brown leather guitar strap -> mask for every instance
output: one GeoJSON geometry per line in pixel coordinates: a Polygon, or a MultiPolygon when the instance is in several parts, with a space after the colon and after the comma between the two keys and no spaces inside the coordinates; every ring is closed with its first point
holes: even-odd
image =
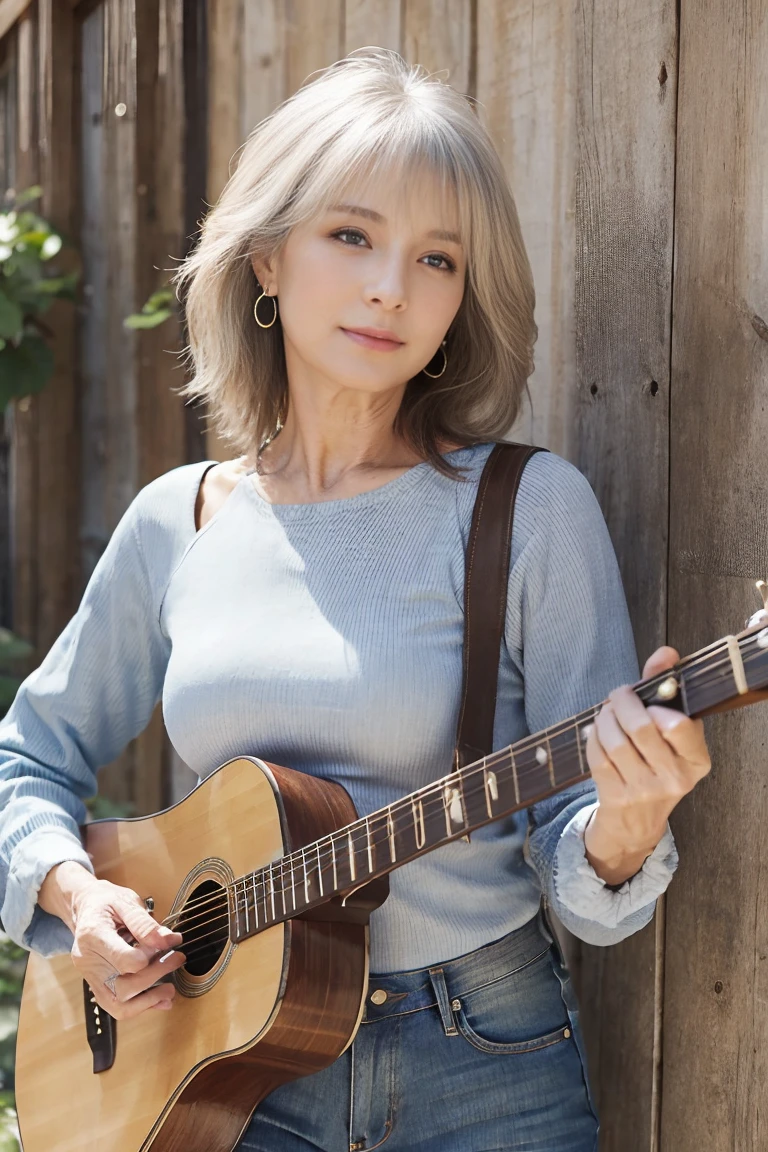
{"type": "Polygon", "coordinates": [[[497,692],[498,669],[506,611],[512,529],[516,497],[524,467],[533,454],[544,449],[527,445],[498,443],[490,453],[479,482],[466,552],[464,601],[465,611],[463,658],[463,685],[457,732],[454,767],[462,767],[491,753],[497,692]]]}

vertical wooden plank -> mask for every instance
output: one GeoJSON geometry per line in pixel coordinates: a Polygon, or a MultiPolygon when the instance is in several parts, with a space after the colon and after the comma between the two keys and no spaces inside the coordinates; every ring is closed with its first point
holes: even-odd
{"type": "MultiPolygon", "coordinates": [[[[768,213],[766,209],[766,158],[768,151],[768,4],[763,0],[728,7],[704,0],[693,9],[682,8],[677,178],[671,434],[670,641],[686,650],[738,629],[759,604],[752,581],[768,572],[766,444],[768,421],[765,398],[768,375],[768,213]]],[[[768,846],[765,835],[768,806],[765,767],[768,714],[764,705],[707,722],[714,767],[711,775],[680,808],[672,821],[681,852],[681,868],[669,892],[666,960],[662,1142],[664,1152],[710,1149],[761,1149],[768,1146],[768,965],[768,846]]]]}
{"type": "Polygon", "coordinates": [[[574,11],[571,5],[555,2],[534,4],[499,0],[479,5],[477,88],[480,118],[491,133],[509,176],[533,273],[537,302],[535,316],[539,331],[535,352],[536,369],[530,380],[530,396],[512,433],[514,439],[545,445],[559,454],[571,457],[575,452],[574,406],[575,337],[573,322],[575,269],[575,225],[574,192],[576,133],[574,11]]]}
{"type": "MultiPolygon", "coordinates": [[[[11,449],[13,430],[14,405],[10,403],[0,414],[0,627],[12,628],[13,604],[11,509],[11,449]]],[[[16,179],[16,159],[17,77],[16,66],[17,36],[14,29],[0,44],[1,63],[0,68],[0,195],[14,188],[16,179]]]]}
{"type": "MultiPolygon", "coordinates": [[[[206,192],[208,163],[208,29],[207,0],[183,0],[183,58],[184,124],[183,186],[184,198],[184,255],[188,252],[195,240],[199,226],[207,210],[206,192]]],[[[187,401],[184,406],[186,437],[186,459],[190,462],[204,460],[206,456],[204,405],[187,401]]]]}
{"type": "Polygon", "coordinates": [[[475,4],[470,0],[405,0],[404,56],[411,63],[420,63],[431,72],[440,72],[458,91],[474,95],[474,76],[476,17],[475,4]]]}
{"type": "MultiPolygon", "coordinates": [[[[76,315],[71,303],[55,302],[46,317],[55,359],[55,374],[38,397],[38,441],[39,513],[37,547],[38,643],[45,652],[70,618],[79,583],[78,512],[80,448],[74,365],[76,315]]],[[[37,127],[43,214],[67,235],[72,235],[73,217],[72,180],[72,127],[73,19],[70,9],[51,0],[38,0],[38,28],[37,33],[39,90],[37,127]]]]}
{"type": "MultiPolygon", "coordinates": [[[[244,0],[208,0],[208,62],[209,84],[207,145],[208,158],[207,197],[209,204],[214,205],[234,168],[235,154],[243,141],[241,108],[243,104],[242,74],[243,30],[244,11],[264,11],[262,0],[252,0],[244,6],[244,0]]],[[[229,446],[219,438],[202,413],[207,458],[223,461],[232,457],[229,446]]]]}
{"type": "MultiPolygon", "coordinates": [[[[579,151],[576,190],[577,258],[576,305],[578,395],[578,462],[589,477],[601,501],[619,557],[641,661],[664,638],[667,493],[667,425],[674,126],[674,14],[655,2],[648,4],[643,20],[629,21],[621,10],[608,15],[601,5],[583,6],[577,29],[579,151]]],[[[583,993],[588,1016],[592,1015],[591,1050],[603,1116],[603,1145],[606,1149],[653,1148],[656,1127],[654,1037],[658,953],[655,924],[610,951],[583,948],[583,993]]]]}
{"type": "MultiPolygon", "coordinates": [[[[24,397],[12,405],[11,492],[13,555],[13,629],[30,642],[36,645],[38,636],[37,557],[38,488],[37,397],[24,397]]],[[[37,59],[35,51],[36,10],[33,6],[21,17],[17,31],[17,183],[20,190],[39,182],[39,170],[35,128],[37,97],[37,59]]],[[[40,662],[36,654],[30,658],[28,667],[19,666],[24,674],[40,662]]]]}
{"type": "Polygon", "coordinates": [[[402,39],[401,0],[346,0],[344,26],[344,55],[357,48],[375,46],[401,51],[402,39]]]}
{"type": "Polygon", "coordinates": [[[302,0],[284,0],[283,6],[286,16],[286,82],[289,93],[295,91],[309,78],[311,73],[326,67],[340,58],[344,53],[344,5],[342,0],[314,0],[309,4],[302,0]]]}
{"type": "MultiPolygon", "coordinates": [[[[579,0],[575,22],[577,149],[575,181],[576,265],[575,296],[576,368],[576,440],[573,458],[592,483],[606,517],[621,567],[641,663],[665,639],[668,494],[668,425],[676,87],[676,8],[664,0],[614,4],[598,0],[579,0]]],[[[658,989],[656,924],[652,925],[611,949],[582,948],[582,999],[590,1046],[592,1079],[598,1089],[602,1123],[602,1152],[647,1152],[656,1145],[654,1032],[658,989]]]]}
{"type": "MultiPolygon", "coordinates": [[[[183,256],[185,247],[184,132],[183,0],[144,0],[135,10],[137,50],[136,208],[136,286],[139,303],[168,282],[169,271],[183,256]]],[[[175,318],[156,329],[136,333],[137,379],[138,487],[186,461],[186,424],[183,400],[171,389],[181,384],[181,366],[175,354],[182,346],[181,326],[175,318]]],[[[134,797],[139,812],[154,812],[165,806],[171,798],[170,744],[163,725],[159,704],[146,730],[135,741],[134,797]]]]}

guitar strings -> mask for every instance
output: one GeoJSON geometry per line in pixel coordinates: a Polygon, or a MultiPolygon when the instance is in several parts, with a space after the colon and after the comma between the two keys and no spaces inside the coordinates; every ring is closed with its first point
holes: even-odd
{"type": "MultiPolygon", "coordinates": [[[[512,753],[513,762],[515,756],[522,756],[528,751],[577,727],[586,720],[594,719],[602,706],[601,704],[540,733],[524,737],[518,744],[492,754],[481,762],[479,768],[468,771],[469,766],[463,770],[465,782],[474,772],[484,771],[499,765],[500,761],[506,761],[512,753]],[[526,739],[531,742],[523,744],[526,739]],[[534,739],[538,735],[540,739],[534,739]]],[[[428,786],[422,791],[414,795],[414,802],[417,798],[422,802],[431,800],[435,793],[449,786],[451,781],[458,783],[458,773],[453,773],[428,786]]],[[[178,920],[189,915],[190,910],[202,910],[205,906],[218,899],[217,894],[187,904],[184,909],[168,919],[178,920]]],[[[689,684],[708,675],[713,685],[719,677],[710,675],[713,669],[730,664],[731,659],[727,658],[713,665],[710,663],[706,668],[694,673],[687,680],[689,684]]],[[[333,840],[344,832],[347,836],[359,831],[366,835],[364,826],[366,818],[337,831],[329,837],[322,838],[314,843],[322,844],[324,840],[333,840]]],[[[245,877],[239,878],[227,885],[226,889],[234,888],[236,901],[238,897],[236,891],[237,884],[241,883],[245,886],[252,875],[254,882],[265,873],[269,865],[245,877]]],[[[399,801],[388,807],[394,816],[411,807],[412,803],[410,798],[404,801],[399,801]]],[[[673,670],[669,669],[641,682],[641,686],[647,688],[653,686],[654,682],[664,680],[673,670]]],[[[702,657],[697,655],[679,663],[675,668],[682,669],[700,661],[702,657]]],[[[759,646],[750,643],[754,637],[748,637],[743,643],[752,647],[757,647],[758,651],[747,655],[744,664],[751,662],[751,657],[760,655],[759,646]]],[[[716,641],[706,649],[702,649],[702,654],[714,650],[727,651],[727,647],[716,641]]],[[[517,777],[521,780],[535,770],[540,772],[541,766],[537,763],[517,777]]],[[[386,807],[368,815],[367,822],[378,816],[385,816],[387,812],[386,807]]],[[[260,896],[266,900],[268,894],[266,890],[266,880],[258,879],[262,889],[260,896]]],[[[295,858],[295,863],[305,865],[304,853],[312,846],[308,844],[301,852],[301,861],[295,858]]],[[[273,896],[281,898],[287,889],[275,887],[273,896]]],[[[293,861],[297,854],[293,853],[281,858],[284,863],[287,859],[293,861]]],[[[587,777],[589,772],[580,772],[579,776],[587,777]]],[[[697,684],[699,688],[707,686],[704,684],[697,684]]],[[[328,849],[321,849],[320,855],[328,849]]],[[[291,872],[295,871],[292,863],[291,872]]],[[[323,867],[322,861],[318,867],[323,867]]],[[[442,796],[439,801],[442,805],[442,796]]]]}
{"type": "MultiPolygon", "coordinates": [[[[252,877],[251,884],[255,892],[254,900],[261,898],[266,900],[268,896],[266,884],[266,877],[267,867],[246,876],[237,879],[227,886],[228,890],[233,886],[236,890],[237,884],[243,884],[245,893],[245,888],[248,884],[248,880],[252,877]],[[256,892],[257,882],[262,891],[256,892]]],[[[457,782],[455,773],[435,782],[420,793],[421,802],[431,800],[436,792],[450,785],[452,779],[457,782]]],[[[497,766],[500,761],[506,761],[509,757],[509,751],[501,750],[485,759],[475,771],[485,770],[497,766]]],[[[175,919],[188,915],[190,911],[196,908],[200,911],[207,905],[217,900],[219,896],[215,895],[188,904],[185,908],[175,919]]],[[[304,855],[311,846],[304,846],[300,860],[298,854],[294,854],[281,858],[283,868],[286,861],[291,860],[291,872],[295,871],[295,864],[305,865],[306,861],[304,855]]],[[[573,723],[564,722],[548,731],[552,739],[577,725],[573,723]]],[[[358,832],[366,836],[364,820],[348,825],[345,833],[353,835],[358,832]]],[[[397,802],[389,807],[395,817],[401,810],[407,810],[411,805],[411,800],[397,802]]],[[[521,756],[532,747],[536,745],[536,741],[531,738],[531,743],[521,746],[510,746],[511,749],[517,748],[517,755],[521,756]]],[[[332,858],[326,854],[329,848],[325,847],[321,853],[320,869],[332,858]],[[324,863],[322,857],[325,853],[325,859],[324,863]]],[[[532,765],[530,770],[525,770],[519,776],[520,781],[532,771],[539,771],[540,765],[532,765]]],[[[386,808],[370,814],[367,818],[369,822],[377,816],[386,814],[386,808]]],[[[345,831],[341,829],[335,832],[330,838],[323,838],[315,843],[322,844],[324,839],[331,839],[335,842],[335,838],[345,831]]],[[[274,889],[274,895],[278,898],[282,898],[285,889],[279,887],[274,889]]],[[[314,856],[318,853],[312,853],[313,857],[310,868],[310,873],[314,867],[314,856]]],[[[646,686],[652,683],[652,678],[642,683],[646,686]]],[[[471,774],[465,769],[465,781],[471,774]]],[[[599,710],[600,705],[593,711],[595,716],[599,710]]],[[[579,776],[585,776],[589,773],[579,773],[579,776]]],[[[239,894],[236,893],[236,899],[239,903],[239,894]]],[[[727,660],[720,663],[725,664],[730,662],[727,660]]],[[[442,796],[439,801],[442,805],[442,796]]]]}
{"type": "MultiPolygon", "coordinates": [[[[289,890],[285,885],[285,866],[286,862],[295,858],[297,853],[280,859],[280,885],[274,885],[274,864],[273,867],[273,881],[272,890],[268,893],[266,887],[266,882],[260,879],[266,870],[253,874],[254,888],[254,902],[257,898],[255,884],[258,879],[262,889],[260,896],[264,901],[264,923],[256,930],[261,931],[282,922],[286,916],[290,917],[285,898],[289,890]],[[269,910],[266,904],[267,900],[283,903],[283,913],[276,912],[275,918],[270,919],[269,910]]],[[[198,955],[207,948],[205,941],[215,938],[216,932],[209,932],[200,936],[196,936],[192,945],[185,953],[187,961],[196,954],[198,955]]],[[[212,924],[217,923],[229,922],[229,904],[227,900],[226,908],[216,916],[195,925],[197,931],[212,924]]],[[[315,869],[315,858],[318,858],[317,868],[319,872],[324,869],[323,855],[322,851],[310,852],[311,860],[309,879],[313,876],[315,869]]],[[[465,790],[465,798],[475,798],[485,791],[485,782],[478,787],[470,787],[465,790]]],[[[477,775],[484,770],[482,766],[468,772],[465,779],[469,782],[470,778],[477,775]]],[[[235,885],[236,915],[241,915],[241,906],[239,902],[239,895],[235,885]]],[[[386,844],[386,837],[383,843],[374,838],[372,847],[377,851],[386,844]]],[[[247,877],[242,880],[238,879],[237,883],[243,883],[244,887],[243,894],[247,900],[247,877]]],[[[501,770],[509,774],[512,770],[512,764],[504,764],[501,770]]],[[[306,863],[307,846],[301,851],[302,863],[306,863]]],[[[430,807],[439,809],[444,807],[443,800],[439,797],[439,803],[430,807]]],[[[530,775],[534,769],[533,765],[523,773],[530,775]]],[[[396,814],[400,814],[406,806],[402,804],[396,814]]],[[[353,842],[353,847],[357,853],[359,846],[353,842]]],[[[363,831],[359,824],[355,830],[363,831]]],[[[257,922],[256,910],[254,906],[254,916],[257,922]]],[[[540,769],[541,765],[535,765],[536,769],[540,769]]],[[[429,800],[438,798],[433,796],[427,799],[429,800]]],[[[368,818],[369,820],[376,814],[371,814],[368,818]]],[[[323,841],[317,841],[316,844],[320,845],[323,841]]],[[[435,815],[433,810],[429,815],[435,815]]],[[[291,873],[293,870],[293,864],[291,864],[291,873]]],[[[585,778],[588,773],[582,774],[585,778]]],[[[326,857],[326,862],[331,858],[326,857]]],[[[381,812],[387,812],[384,808],[381,812]]]]}

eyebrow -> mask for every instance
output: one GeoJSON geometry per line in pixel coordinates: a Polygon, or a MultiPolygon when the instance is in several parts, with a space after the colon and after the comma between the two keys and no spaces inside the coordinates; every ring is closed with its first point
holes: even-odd
{"type": "MultiPolygon", "coordinates": [[[[386,218],[374,210],[356,205],[343,203],[332,205],[329,210],[331,211],[355,215],[365,218],[377,223],[386,223],[386,218]]],[[[451,231],[433,230],[426,234],[428,238],[442,240],[461,245],[461,240],[458,234],[451,231]]]]}

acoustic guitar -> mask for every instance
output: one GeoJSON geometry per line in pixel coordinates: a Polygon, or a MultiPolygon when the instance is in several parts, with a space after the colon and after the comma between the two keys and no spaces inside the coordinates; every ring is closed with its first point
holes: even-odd
{"type": "MultiPolygon", "coordinates": [[[[98,1006],[67,955],[47,960],[31,954],[24,985],[18,1036],[17,1103],[24,1152],[232,1152],[260,1101],[278,1085],[328,1066],[352,1043],[361,1019],[367,988],[369,915],[387,896],[389,871],[581,781],[589,775],[584,748],[588,729],[601,704],[454,770],[430,785],[361,818],[341,786],[245,755],[224,763],[182,802],[147,818],[102,820],[86,825],[85,839],[98,876],[138,891],[161,922],[182,932],[187,964],[171,975],[178,989],[173,1012],[148,1012],[118,1023],[98,1006]]],[[[699,717],[768,698],[768,628],[757,625],[705,647],[668,671],[634,685],[640,699],[699,717]]]]}

